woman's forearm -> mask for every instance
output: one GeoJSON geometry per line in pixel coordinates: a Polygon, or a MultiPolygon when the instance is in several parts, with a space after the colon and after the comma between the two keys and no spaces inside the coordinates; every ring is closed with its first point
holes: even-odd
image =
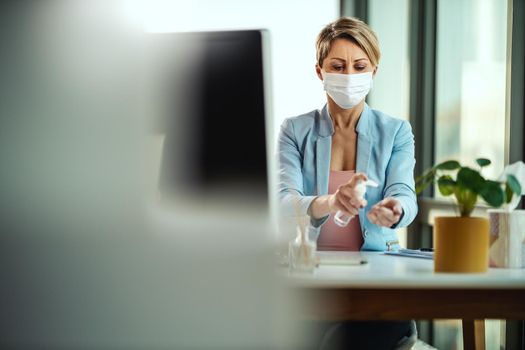
{"type": "Polygon", "coordinates": [[[314,199],[311,204],[309,208],[308,213],[312,218],[318,219],[322,218],[330,214],[329,201],[330,195],[322,195],[324,196],[319,196],[314,199]]]}

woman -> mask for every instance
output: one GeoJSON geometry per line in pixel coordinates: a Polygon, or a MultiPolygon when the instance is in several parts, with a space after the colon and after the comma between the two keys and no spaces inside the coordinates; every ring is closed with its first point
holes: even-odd
{"type": "Polygon", "coordinates": [[[373,77],[377,72],[380,53],[377,39],[373,31],[362,21],[352,18],[341,18],[325,27],[318,36],[316,72],[327,93],[327,103],[323,108],[284,121],[279,137],[279,192],[282,209],[287,213],[296,214],[298,207],[301,214],[310,215],[313,226],[319,228],[311,239],[317,241],[319,250],[388,250],[397,248],[398,240],[394,229],[404,227],[411,223],[417,214],[417,207],[413,176],[414,164],[414,139],[409,123],[392,117],[368,107],[364,100],[372,84],[373,77]],[[329,217],[338,211],[355,216],[348,226],[342,228],[333,224],[329,217]],[[356,183],[370,179],[380,184],[375,188],[369,186],[364,199],[360,199],[356,190],[356,183]]]}
{"type": "MultiPolygon", "coordinates": [[[[398,248],[398,241],[395,230],[411,223],[417,214],[417,207],[413,174],[415,162],[414,155],[414,139],[409,122],[393,118],[368,106],[364,100],[372,86],[373,78],[377,72],[380,53],[377,36],[364,22],[353,18],[342,18],[324,27],[316,41],[317,57],[316,74],[323,83],[327,96],[327,103],[323,108],[284,121],[279,138],[279,193],[282,209],[289,214],[309,215],[316,230],[310,230],[311,239],[316,241],[319,250],[369,250],[384,251],[398,248]],[[332,218],[338,211],[354,217],[346,227],[338,227],[332,218]],[[368,187],[363,199],[355,187],[360,182],[368,179],[378,183],[378,187],[368,187]]],[[[334,326],[328,333],[344,342],[345,334],[359,328],[358,334],[368,334],[362,329],[371,329],[369,336],[378,330],[382,334],[390,334],[390,345],[406,335],[412,323],[404,321],[395,323],[371,324],[338,324],[336,328],[344,331],[343,335],[334,336],[334,326]]],[[[374,344],[376,349],[383,345],[374,344]]],[[[356,338],[350,343],[355,345],[356,338]]]]}

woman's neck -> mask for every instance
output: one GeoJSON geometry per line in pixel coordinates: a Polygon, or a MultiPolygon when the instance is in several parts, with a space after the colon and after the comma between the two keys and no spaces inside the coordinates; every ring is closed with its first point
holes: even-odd
{"type": "Polygon", "coordinates": [[[328,110],[334,125],[334,129],[347,130],[355,130],[360,117],[362,112],[364,108],[364,100],[352,108],[350,109],[343,109],[336,104],[333,100],[329,98],[328,101],[328,110]]]}

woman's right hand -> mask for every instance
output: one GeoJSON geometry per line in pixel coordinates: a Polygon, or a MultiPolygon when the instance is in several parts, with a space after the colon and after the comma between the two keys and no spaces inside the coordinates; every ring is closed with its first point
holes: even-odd
{"type": "Polygon", "coordinates": [[[338,190],[328,198],[328,206],[330,213],[334,213],[338,211],[341,211],[346,214],[352,216],[357,216],[359,209],[363,208],[367,205],[367,201],[361,197],[361,195],[356,188],[358,183],[362,181],[364,182],[368,180],[366,175],[363,173],[356,173],[349,182],[343,185],[339,186],[338,190]]]}

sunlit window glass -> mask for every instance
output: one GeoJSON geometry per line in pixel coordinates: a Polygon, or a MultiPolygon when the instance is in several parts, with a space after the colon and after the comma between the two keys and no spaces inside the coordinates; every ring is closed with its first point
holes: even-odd
{"type": "Polygon", "coordinates": [[[484,176],[495,177],[501,173],[504,163],[505,114],[506,27],[507,2],[498,0],[439,0],[437,4],[436,111],[435,150],[436,162],[453,158],[474,166],[474,160],[479,157],[489,158],[494,164],[484,170],[484,176]]]}

